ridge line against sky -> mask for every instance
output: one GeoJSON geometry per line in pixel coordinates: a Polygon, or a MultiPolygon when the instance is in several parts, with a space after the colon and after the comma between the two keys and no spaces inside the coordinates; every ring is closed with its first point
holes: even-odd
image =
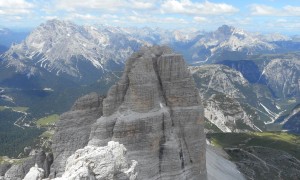
{"type": "Polygon", "coordinates": [[[255,0],[251,1],[237,0],[139,0],[50,0],[46,1],[42,0],[0,0],[0,26],[11,28],[34,28],[44,21],[51,19],[69,20],[79,24],[106,24],[116,26],[134,26],[141,27],[145,26],[171,29],[190,28],[209,30],[215,29],[223,24],[231,25],[251,31],[270,32],[279,32],[287,34],[299,34],[300,24],[300,0],[255,0]]]}

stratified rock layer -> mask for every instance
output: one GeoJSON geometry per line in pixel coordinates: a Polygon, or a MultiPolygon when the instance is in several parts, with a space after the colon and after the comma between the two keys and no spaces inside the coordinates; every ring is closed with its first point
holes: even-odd
{"type": "Polygon", "coordinates": [[[136,179],[186,179],[193,180],[206,179],[205,145],[205,138],[203,126],[203,110],[199,96],[192,77],[182,57],[165,47],[153,47],[143,49],[139,52],[134,54],[127,60],[125,71],[120,81],[109,90],[107,97],[103,102],[103,116],[93,125],[90,137],[89,145],[100,146],[104,146],[111,140],[121,142],[128,150],[128,158],[137,160],[139,164],[137,168],[138,175],[136,179]]]}
{"type": "Polygon", "coordinates": [[[77,100],[71,110],[72,111],[67,112],[60,116],[60,119],[56,125],[57,127],[55,135],[54,133],[52,149],[54,156],[54,161],[52,166],[51,175],[50,177],[60,176],[64,170],[67,158],[73,154],[77,149],[83,148],[87,145],[89,138],[91,127],[102,114],[102,98],[95,93],[91,93],[82,97],[77,100]]]}

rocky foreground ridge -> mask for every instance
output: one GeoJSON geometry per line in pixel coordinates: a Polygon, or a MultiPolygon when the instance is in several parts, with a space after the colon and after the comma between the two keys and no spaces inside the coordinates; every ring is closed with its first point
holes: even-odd
{"type": "MultiPolygon", "coordinates": [[[[176,54],[166,47],[145,48],[134,54],[127,60],[125,70],[119,82],[111,87],[105,99],[93,94],[88,95],[78,100],[70,111],[60,117],[57,130],[54,136],[52,148],[54,159],[51,169],[50,178],[64,177],[70,164],[76,164],[71,159],[75,159],[81,156],[80,152],[87,152],[94,151],[96,147],[110,146],[112,140],[119,143],[128,150],[123,154],[125,159],[132,161],[124,164],[130,169],[120,172],[120,165],[114,166],[107,179],[196,179],[207,179],[206,166],[206,145],[203,121],[203,109],[199,94],[192,77],[181,55],[176,54]],[[130,176],[125,176],[123,172],[131,172],[130,176]]],[[[98,165],[94,163],[91,167],[80,161],[79,165],[85,167],[86,177],[83,172],[76,178],[90,178],[89,174],[98,179],[94,172],[89,169],[98,165]]],[[[15,179],[23,179],[28,170],[15,179]]],[[[43,167],[39,166],[32,171],[38,170],[43,167]]],[[[84,153],[82,157],[88,156],[84,153]]],[[[103,161],[108,160],[104,157],[103,161]]],[[[109,165],[104,163],[103,166],[109,165]]],[[[87,158],[86,162],[90,162],[87,158]]]]}

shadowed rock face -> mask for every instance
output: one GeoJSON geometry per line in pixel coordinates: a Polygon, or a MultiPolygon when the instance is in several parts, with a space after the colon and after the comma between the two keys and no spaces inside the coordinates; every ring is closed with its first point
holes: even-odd
{"type": "Polygon", "coordinates": [[[103,101],[103,115],[92,127],[90,138],[89,145],[104,146],[111,140],[121,142],[127,149],[129,159],[133,159],[138,161],[138,165],[137,169],[138,175],[137,179],[206,179],[205,152],[205,138],[203,126],[203,109],[199,95],[189,71],[187,68],[182,56],[173,53],[169,48],[163,47],[143,48],[140,52],[134,54],[127,60],[125,71],[120,81],[109,90],[107,97],[103,101]]]}
{"type": "Polygon", "coordinates": [[[52,149],[54,156],[54,161],[52,166],[51,175],[50,177],[59,176],[61,175],[65,168],[66,160],[70,156],[78,149],[84,148],[87,144],[89,139],[89,135],[91,130],[91,127],[102,114],[102,102],[103,98],[99,96],[95,93],[91,93],[80,98],[76,101],[71,110],[72,111],[67,112],[60,116],[60,119],[56,125],[57,127],[56,132],[53,137],[53,142],[52,149]]]}

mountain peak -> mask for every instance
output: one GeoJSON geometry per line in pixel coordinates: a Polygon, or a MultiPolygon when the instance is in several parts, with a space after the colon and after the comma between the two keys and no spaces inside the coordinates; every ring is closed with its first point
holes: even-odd
{"type": "Polygon", "coordinates": [[[25,41],[12,47],[3,55],[7,62],[11,66],[18,67],[17,71],[22,73],[30,71],[31,68],[38,69],[45,69],[49,72],[59,75],[64,74],[82,79],[93,71],[98,73],[95,77],[105,70],[107,64],[122,64],[126,59],[131,54],[145,44],[144,42],[138,39],[130,37],[121,31],[108,31],[90,27],[77,25],[69,21],[61,21],[56,19],[52,19],[42,24],[32,31],[25,41]],[[83,67],[85,69],[79,69],[83,67]],[[81,64],[81,66],[76,65],[81,64]]]}
{"type": "Polygon", "coordinates": [[[203,110],[200,97],[192,77],[181,55],[175,53],[166,47],[155,46],[150,48],[142,48],[139,52],[135,53],[127,60],[125,69],[122,77],[119,82],[112,86],[103,102],[103,115],[93,126],[90,137],[89,145],[102,146],[112,139],[121,143],[128,149],[128,157],[138,161],[139,166],[138,179],[206,179],[205,156],[205,137],[203,129],[203,110]]]}
{"type": "Polygon", "coordinates": [[[54,19],[50,19],[52,20],[48,20],[43,24],[48,24],[48,25],[52,24],[56,25],[69,24],[74,24],[70,21],[62,20],[54,19]]]}
{"type": "Polygon", "coordinates": [[[225,34],[232,34],[232,33],[235,29],[235,27],[227,25],[224,25],[220,26],[217,30],[217,32],[225,34]]]}

